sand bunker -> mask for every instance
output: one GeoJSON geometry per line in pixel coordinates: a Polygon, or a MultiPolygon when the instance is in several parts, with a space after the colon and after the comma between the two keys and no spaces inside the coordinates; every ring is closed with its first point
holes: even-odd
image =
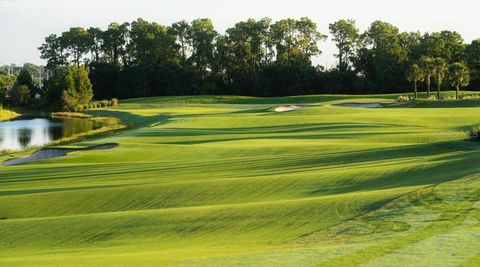
{"type": "Polygon", "coordinates": [[[24,164],[43,160],[55,158],[64,156],[71,152],[81,151],[98,150],[104,150],[111,149],[119,145],[116,143],[108,143],[106,144],[98,145],[85,148],[75,149],[51,148],[42,149],[36,152],[29,156],[10,160],[5,161],[0,165],[4,166],[10,166],[24,164]]]}
{"type": "Polygon", "coordinates": [[[384,105],[380,103],[342,103],[340,104],[335,104],[334,106],[346,107],[361,108],[379,108],[384,107],[384,105]]]}
{"type": "Polygon", "coordinates": [[[381,103],[375,102],[377,103],[348,103],[334,104],[333,106],[347,107],[360,108],[376,108],[389,107],[400,106],[408,103],[409,102],[390,103],[391,104],[381,103]]]}
{"type": "Polygon", "coordinates": [[[298,110],[302,108],[301,106],[293,105],[282,105],[284,106],[280,106],[274,109],[276,110],[273,111],[278,112],[286,112],[291,111],[298,110]]]}

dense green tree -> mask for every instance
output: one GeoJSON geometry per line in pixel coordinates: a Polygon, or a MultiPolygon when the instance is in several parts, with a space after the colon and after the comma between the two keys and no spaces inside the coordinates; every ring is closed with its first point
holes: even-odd
{"type": "Polygon", "coordinates": [[[12,101],[17,105],[27,105],[31,98],[30,95],[30,90],[28,86],[23,84],[16,84],[13,88],[11,95],[12,101]]]}
{"type": "Polygon", "coordinates": [[[271,47],[267,43],[269,39],[269,34],[270,20],[266,18],[258,21],[251,19],[237,23],[235,27],[227,29],[226,35],[217,39],[216,56],[216,71],[226,74],[231,79],[241,87],[245,89],[244,94],[250,94],[257,80],[258,73],[264,64],[270,63],[270,52],[271,47]]]}
{"type": "Polygon", "coordinates": [[[170,28],[170,34],[171,34],[176,37],[176,41],[180,47],[181,53],[181,63],[185,66],[189,52],[191,49],[188,44],[188,33],[191,31],[190,26],[188,22],[184,20],[172,24],[170,28]]]}
{"type": "Polygon", "coordinates": [[[318,32],[316,24],[308,18],[303,17],[299,20],[290,19],[286,19],[278,21],[271,26],[272,41],[275,47],[277,56],[277,62],[281,64],[285,64],[290,67],[294,62],[297,64],[307,65],[311,64],[311,57],[321,54],[318,43],[327,37],[319,32],[318,32]]]}
{"type": "Polygon", "coordinates": [[[94,88],[95,97],[98,99],[108,99],[120,97],[121,93],[117,85],[117,81],[120,75],[121,69],[118,65],[110,63],[104,62],[92,62],[89,66],[89,77],[94,88]]]}
{"type": "Polygon", "coordinates": [[[423,69],[417,64],[414,64],[410,65],[407,71],[407,80],[414,83],[414,93],[415,99],[418,99],[418,91],[417,84],[419,81],[423,81],[425,79],[425,75],[423,69]]]}
{"type": "Polygon", "coordinates": [[[61,37],[65,45],[64,47],[67,51],[69,55],[71,55],[73,59],[72,62],[79,66],[82,59],[85,54],[89,51],[91,46],[90,41],[90,36],[87,30],[81,27],[72,27],[69,31],[62,33],[61,37]]]}
{"type": "Polygon", "coordinates": [[[23,68],[18,76],[16,80],[16,84],[19,85],[26,85],[29,87],[33,87],[33,82],[32,75],[29,70],[28,70],[25,68],[23,68]]]}
{"type": "MultiPolygon", "coordinates": [[[[268,17],[260,20],[250,19],[239,22],[220,36],[209,19],[198,19],[191,22],[180,21],[169,26],[138,19],[130,23],[111,23],[107,29],[73,27],[59,36],[50,34],[40,48],[41,57],[47,61],[48,76],[42,94],[46,96],[50,103],[60,102],[62,92],[66,87],[66,70],[69,65],[86,64],[92,84],[98,98],[151,96],[214,93],[271,96],[293,94],[336,93],[389,93],[403,91],[409,83],[404,71],[413,64],[417,64],[424,74],[429,95],[431,91],[431,78],[438,85],[434,58],[443,59],[446,64],[463,60],[472,72],[472,89],[480,84],[480,41],[475,41],[466,47],[460,34],[452,31],[443,31],[425,34],[417,32],[402,32],[392,24],[380,21],[373,22],[361,35],[353,20],[340,20],[329,25],[330,31],[339,51],[337,55],[339,63],[338,68],[330,70],[320,66],[313,66],[312,59],[321,53],[319,43],[326,37],[318,32],[316,24],[308,18],[294,19],[285,19],[273,22],[268,17]]],[[[0,69],[3,74],[7,68],[17,76],[22,68],[16,66],[0,69]]],[[[444,73],[439,81],[444,82],[444,73]]]]}
{"type": "MultiPolygon", "coordinates": [[[[37,85],[36,87],[33,80],[32,73],[27,69],[29,68],[22,68],[22,69],[17,77],[16,82],[16,87],[24,85],[28,88],[28,92],[30,93],[30,98],[34,98],[37,93],[39,93],[37,89],[37,85]]],[[[22,95],[21,97],[22,101],[19,101],[23,104],[26,104],[27,101],[23,101],[24,99],[22,95]]],[[[25,90],[24,91],[22,87],[22,92],[26,91],[25,90]]]]}
{"type": "Polygon", "coordinates": [[[139,19],[131,24],[130,38],[131,58],[136,64],[140,64],[144,63],[148,65],[157,64],[167,62],[176,62],[178,53],[178,49],[175,43],[175,36],[169,33],[167,27],[153,22],[154,23],[139,19]]]}
{"type": "Polygon", "coordinates": [[[8,75],[0,74],[0,104],[4,102],[6,99],[8,91],[12,89],[15,84],[16,79],[15,76],[11,75],[8,75]]]}
{"type": "Polygon", "coordinates": [[[212,68],[213,59],[215,46],[214,41],[218,34],[215,30],[211,19],[204,19],[197,19],[191,22],[191,26],[188,30],[187,39],[192,49],[190,60],[197,69],[201,71],[205,71],[212,68]]]}
{"type": "Polygon", "coordinates": [[[471,79],[473,80],[480,81],[480,39],[476,39],[471,42],[471,44],[466,47],[465,56],[465,61],[467,64],[470,70],[471,74],[471,79]]]}
{"type": "Polygon", "coordinates": [[[462,62],[456,62],[452,64],[451,64],[448,69],[449,80],[451,85],[456,89],[456,99],[459,99],[459,93],[460,87],[464,86],[468,86],[470,81],[470,74],[467,66],[462,62]]]}
{"type": "Polygon", "coordinates": [[[465,49],[464,40],[458,32],[446,31],[442,31],[440,32],[436,32],[424,35],[421,39],[421,55],[428,56],[434,58],[442,58],[448,62],[456,61],[461,59],[463,55],[465,49]]]}
{"type": "Polygon", "coordinates": [[[420,60],[422,55],[421,50],[421,40],[422,36],[420,32],[401,32],[399,35],[399,41],[400,45],[404,48],[407,54],[408,61],[412,62],[416,62],[420,60]]]}
{"type": "Polygon", "coordinates": [[[102,35],[103,31],[100,28],[96,27],[91,27],[87,29],[88,37],[87,35],[88,41],[87,39],[88,46],[91,56],[91,61],[95,62],[99,62],[101,53],[103,38],[102,40],[102,35]]]}
{"type": "Polygon", "coordinates": [[[115,22],[110,24],[107,29],[102,34],[102,41],[101,48],[102,46],[103,55],[106,61],[111,63],[118,64],[123,63],[127,63],[126,52],[126,47],[128,42],[129,28],[129,23],[125,23],[121,24],[115,22]]]}
{"type": "Polygon", "coordinates": [[[60,67],[66,65],[68,61],[67,58],[64,47],[63,42],[60,37],[59,38],[56,34],[52,34],[45,38],[45,41],[39,49],[41,54],[41,59],[47,60],[47,68],[51,70],[55,70],[60,67]]]}
{"type": "Polygon", "coordinates": [[[268,52],[265,44],[268,37],[268,28],[270,25],[263,20],[261,21],[257,21],[253,19],[249,19],[249,20],[237,23],[234,27],[227,30],[228,40],[233,50],[234,57],[232,60],[238,59],[237,64],[245,64],[242,67],[249,69],[253,72],[256,72],[261,64],[265,61],[265,56],[268,52]]]}
{"type": "Polygon", "coordinates": [[[339,61],[338,65],[339,71],[345,71],[350,70],[357,51],[359,47],[361,39],[359,30],[356,26],[355,20],[343,20],[343,19],[329,25],[330,32],[333,37],[332,39],[335,43],[339,51],[337,55],[336,55],[339,61]]]}
{"type": "Polygon", "coordinates": [[[370,63],[371,69],[363,70],[364,71],[373,71],[374,73],[369,74],[368,77],[378,84],[385,88],[398,88],[405,81],[403,73],[404,73],[404,67],[408,60],[408,51],[401,43],[400,38],[399,29],[391,24],[380,21],[374,21],[363,36],[366,45],[371,47],[368,54],[369,58],[364,59],[372,61],[370,63]]]}
{"type": "Polygon", "coordinates": [[[7,91],[5,87],[0,87],[0,109],[2,109],[7,96],[7,91]]]}
{"type": "Polygon", "coordinates": [[[51,105],[55,106],[60,104],[63,90],[67,87],[65,78],[67,70],[66,66],[61,68],[58,68],[50,75],[48,79],[44,81],[43,90],[46,98],[46,102],[51,105]]]}
{"type": "Polygon", "coordinates": [[[442,85],[443,85],[448,68],[448,65],[445,59],[441,58],[435,58],[433,62],[433,67],[435,80],[437,87],[437,99],[440,100],[440,94],[442,85]]]}
{"type": "Polygon", "coordinates": [[[461,35],[457,32],[453,31],[441,31],[440,34],[441,38],[444,40],[445,44],[445,54],[443,58],[447,60],[449,62],[453,62],[458,61],[462,59],[465,52],[466,44],[465,46],[464,40],[461,35]]]}
{"type": "Polygon", "coordinates": [[[86,104],[93,98],[93,94],[92,85],[89,79],[88,74],[88,69],[84,66],[71,66],[68,70],[66,77],[66,87],[62,94],[62,101],[65,108],[72,110],[76,105],[81,104],[86,104]]]}
{"type": "Polygon", "coordinates": [[[297,40],[297,44],[301,50],[303,50],[304,55],[310,60],[313,56],[320,55],[322,53],[319,47],[319,42],[326,40],[327,36],[319,32],[317,28],[317,24],[310,19],[306,17],[302,17],[301,19],[297,21],[298,35],[297,40]]]}
{"type": "Polygon", "coordinates": [[[427,84],[427,89],[428,97],[432,96],[431,95],[431,79],[434,74],[434,62],[433,58],[426,56],[422,56],[420,60],[420,65],[422,68],[425,76],[425,80],[427,84]]]}
{"type": "Polygon", "coordinates": [[[0,74],[0,89],[2,89],[6,90],[10,89],[14,86],[16,79],[16,77],[12,75],[4,75],[0,74]]]}

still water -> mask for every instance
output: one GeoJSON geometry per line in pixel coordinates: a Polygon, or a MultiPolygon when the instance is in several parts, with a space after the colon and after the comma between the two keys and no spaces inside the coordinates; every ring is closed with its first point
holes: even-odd
{"type": "Polygon", "coordinates": [[[96,128],[93,121],[87,119],[71,118],[63,118],[59,119],[53,118],[22,118],[24,119],[11,120],[13,121],[0,122],[0,150],[20,150],[34,146],[41,146],[65,137],[70,137],[76,134],[86,132],[96,128]]]}

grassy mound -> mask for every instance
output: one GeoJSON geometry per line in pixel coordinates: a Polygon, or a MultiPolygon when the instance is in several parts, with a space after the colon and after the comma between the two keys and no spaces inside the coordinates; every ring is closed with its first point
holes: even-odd
{"type": "Polygon", "coordinates": [[[73,152],[64,157],[30,164],[0,168],[0,266],[118,266],[187,265],[210,266],[347,266],[363,264],[397,266],[471,265],[480,260],[480,225],[478,143],[466,141],[469,128],[480,123],[472,100],[455,101],[456,105],[430,101],[428,109],[419,102],[391,108],[364,109],[333,106],[337,103],[393,103],[397,95],[353,96],[336,95],[276,98],[220,97],[172,97],[128,100],[114,108],[88,111],[93,115],[114,116],[128,123],[130,130],[75,144],[75,148],[118,142],[118,147],[110,150],[73,152]],[[273,112],[273,108],[285,104],[309,104],[309,108],[282,113],[273,112]]]}

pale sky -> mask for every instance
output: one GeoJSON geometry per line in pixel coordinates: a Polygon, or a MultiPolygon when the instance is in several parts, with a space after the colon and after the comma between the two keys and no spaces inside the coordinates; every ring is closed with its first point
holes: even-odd
{"type": "MultiPolygon", "coordinates": [[[[184,19],[189,20],[206,17],[212,19],[218,31],[222,32],[239,21],[251,18],[258,19],[267,16],[273,19],[309,17],[317,23],[320,31],[328,35],[328,24],[342,18],[354,18],[361,30],[365,30],[373,20],[384,20],[397,26],[403,31],[423,31],[455,30],[461,33],[467,42],[480,37],[479,19],[480,15],[480,1],[476,0],[393,0],[334,0],[324,1],[302,0],[265,0],[261,1],[245,0],[74,0],[0,0],[0,65],[10,63],[22,64],[28,62],[43,64],[37,49],[42,43],[45,36],[52,33],[60,33],[74,26],[88,27],[93,26],[104,28],[111,22],[130,22],[140,17],[166,25],[184,19]]],[[[331,65],[335,63],[333,55],[336,51],[335,46],[328,41],[320,44],[323,55],[316,59],[315,63],[323,65],[331,65]]]]}

